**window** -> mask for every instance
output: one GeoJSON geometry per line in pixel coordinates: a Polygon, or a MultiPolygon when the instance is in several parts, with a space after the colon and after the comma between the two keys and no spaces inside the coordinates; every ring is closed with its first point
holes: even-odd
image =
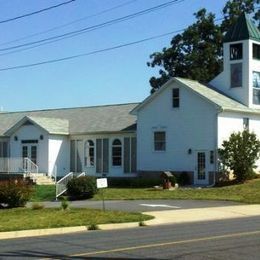
{"type": "Polygon", "coordinates": [[[253,71],[253,78],[252,76],[253,82],[253,104],[260,105],[260,72],[253,71]]]}
{"type": "Polygon", "coordinates": [[[214,151],[210,151],[210,164],[214,164],[214,151]]]}
{"type": "Polygon", "coordinates": [[[136,166],[136,137],[125,137],[124,140],[124,173],[134,173],[137,171],[136,166]]]}
{"type": "Polygon", "coordinates": [[[81,140],[71,140],[70,145],[70,171],[75,172],[82,172],[83,160],[83,141],[81,140]]]}
{"type": "Polygon", "coordinates": [[[249,118],[243,118],[243,126],[244,130],[249,130],[249,118]]]}
{"type": "Polygon", "coordinates": [[[240,87],[242,87],[242,63],[238,63],[234,64],[231,64],[231,88],[240,87]]]}
{"type": "Polygon", "coordinates": [[[260,72],[255,72],[254,70],[253,75],[253,87],[256,88],[260,88],[260,72]]]}
{"type": "Polygon", "coordinates": [[[179,90],[180,89],[176,88],[172,90],[172,106],[175,108],[179,107],[180,103],[179,90]]]}
{"type": "Polygon", "coordinates": [[[260,60],[260,45],[256,44],[253,44],[253,58],[256,59],[260,60]]]}
{"type": "Polygon", "coordinates": [[[154,150],[157,151],[165,151],[166,149],[166,133],[163,131],[157,131],[159,132],[154,132],[154,150]]]}
{"type": "Polygon", "coordinates": [[[2,142],[0,142],[0,158],[4,158],[8,157],[8,142],[4,141],[2,142]]]}
{"type": "Polygon", "coordinates": [[[112,144],[112,165],[115,166],[121,166],[122,164],[122,145],[120,140],[119,139],[115,139],[112,144]]]}
{"type": "Polygon", "coordinates": [[[105,139],[96,139],[96,172],[99,173],[105,174],[109,172],[109,139],[107,138],[103,138],[105,139]]]}
{"type": "Polygon", "coordinates": [[[87,140],[85,143],[85,153],[84,162],[85,166],[94,166],[94,142],[91,140],[87,140]]]}
{"type": "Polygon", "coordinates": [[[242,43],[238,43],[240,44],[231,44],[230,47],[230,60],[238,60],[243,58],[243,47],[242,43]]]}

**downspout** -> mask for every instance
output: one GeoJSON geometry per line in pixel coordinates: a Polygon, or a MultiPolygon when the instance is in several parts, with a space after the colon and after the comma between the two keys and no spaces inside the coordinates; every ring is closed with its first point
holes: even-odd
{"type": "Polygon", "coordinates": [[[215,164],[214,168],[213,179],[213,183],[207,187],[214,187],[216,183],[216,173],[219,169],[218,168],[218,118],[219,114],[223,112],[223,110],[224,109],[220,108],[217,110],[216,117],[216,126],[215,130],[216,128],[215,144],[215,160],[214,164],[215,164]]]}

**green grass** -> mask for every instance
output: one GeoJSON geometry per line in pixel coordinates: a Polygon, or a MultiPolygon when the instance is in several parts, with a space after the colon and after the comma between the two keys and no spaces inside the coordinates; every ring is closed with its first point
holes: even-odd
{"type": "Polygon", "coordinates": [[[34,191],[33,195],[30,201],[34,202],[45,201],[50,201],[54,200],[56,195],[55,192],[55,185],[36,185],[33,187],[34,191]]]}
{"type": "MultiPolygon", "coordinates": [[[[175,190],[170,191],[168,190],[158,190],[151,188],[110,188],[104,189],[104,195],[106,200],[123,200],[152,199],[183,199],[206,200],[226,200],[247,203],[260,203],[260,178],[255,180],[249,181],[247,183],[228,186],[223,187],[207,188],[198,189],[192,188],[182,188],[175,190]]],[[[53,200],[55,197],[55,186],[39,186],[35,186],[35,193],[31,201],[40,201],[53,200]]],[[[102,198],[101,193],[96,194],[92,200],[101,200],[102,198]]]]}
{"type": "MultiPolygon", "coordinates": [[[[104,190],[104,196],[106,200],[113,200],[126,199],[130,200],[141,199],[181,199],[204,200],[223,200],[240,202],[247,203],[260,203],[260,178],[255,180],[249,181],[247,183],[228,186],[223,187],[205,188],[200,189],[190,188],[181,188],[174,190],[158,190],[151,188],[146,189],[140,188],[136,189],[120,188],[108,188],[104,190]]],[[[101,194],[98,194],[93,198],[97,200],[102,200],[101,194]]]]}
{"type": "Polygon", "coordinates": [[[34,210],[26,208],[17,208],[15,209],[8,209],[0,210],[0,232],[6,231],[23,230],[35,229],[50,228],[60,227],[81,226],[86,226],[113,223],[134,222],[138,222],[146,220],[153,218],[147,215],[143,215],[139,213],[130,213],[115,211],[105,211],[90,209],[72,209],[64,211],[60,209],[46,209],[34,210]]]}

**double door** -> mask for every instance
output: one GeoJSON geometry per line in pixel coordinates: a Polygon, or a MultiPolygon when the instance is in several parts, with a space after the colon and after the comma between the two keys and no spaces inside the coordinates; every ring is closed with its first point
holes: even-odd
{"type": "Polygon", "coordinates": [[[37,145],[33,144],[23,144],[22,147],[22,157],[25,158],[29,158],[33,163],[37,164],[37,145]]]}

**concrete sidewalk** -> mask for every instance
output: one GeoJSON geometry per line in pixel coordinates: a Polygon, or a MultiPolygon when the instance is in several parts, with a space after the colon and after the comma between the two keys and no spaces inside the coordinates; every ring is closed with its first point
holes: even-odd
{"type": "MultiPolygon", "coordinates": [[[[233,206],[195,208],[185,209],[157,211],[143,212],[145,214],[151,215],[155,217],[154,219],[144,222],[149,226],[161,225],[168,224],[180,224],[194,222],[198,222],[219,220],[239,218],[260,216],[260,205],[231,205],[233,206]]],[[[55,235],[76,232],[88,231],[87,226],[80,226],[76,227],[71,227],[57,228],[34,230],[18,231],[6,232],[0,232],[0,240],[3,239],[17,238],[38,236],[47,235],[55,235]]],[[[124,223],[120,224],[106,224],[98,225],[101,230],[110,230],[131,228],[140,226],[139,223],[124,223]]]]}
{"type": "Polygon", "coordinates": [[[220,207],[199,208],[191,209],[170,210],[164,211],[156,211],[146,212],[144,213],[156,217],[152,220],[146,221],[147,225],[175,224],[185,223],[192,222],[210,221],[228,219],[245,217],[249,217],[260,216],[260,205],[256,204],[252,205],[240,205],[220,207]]]}

